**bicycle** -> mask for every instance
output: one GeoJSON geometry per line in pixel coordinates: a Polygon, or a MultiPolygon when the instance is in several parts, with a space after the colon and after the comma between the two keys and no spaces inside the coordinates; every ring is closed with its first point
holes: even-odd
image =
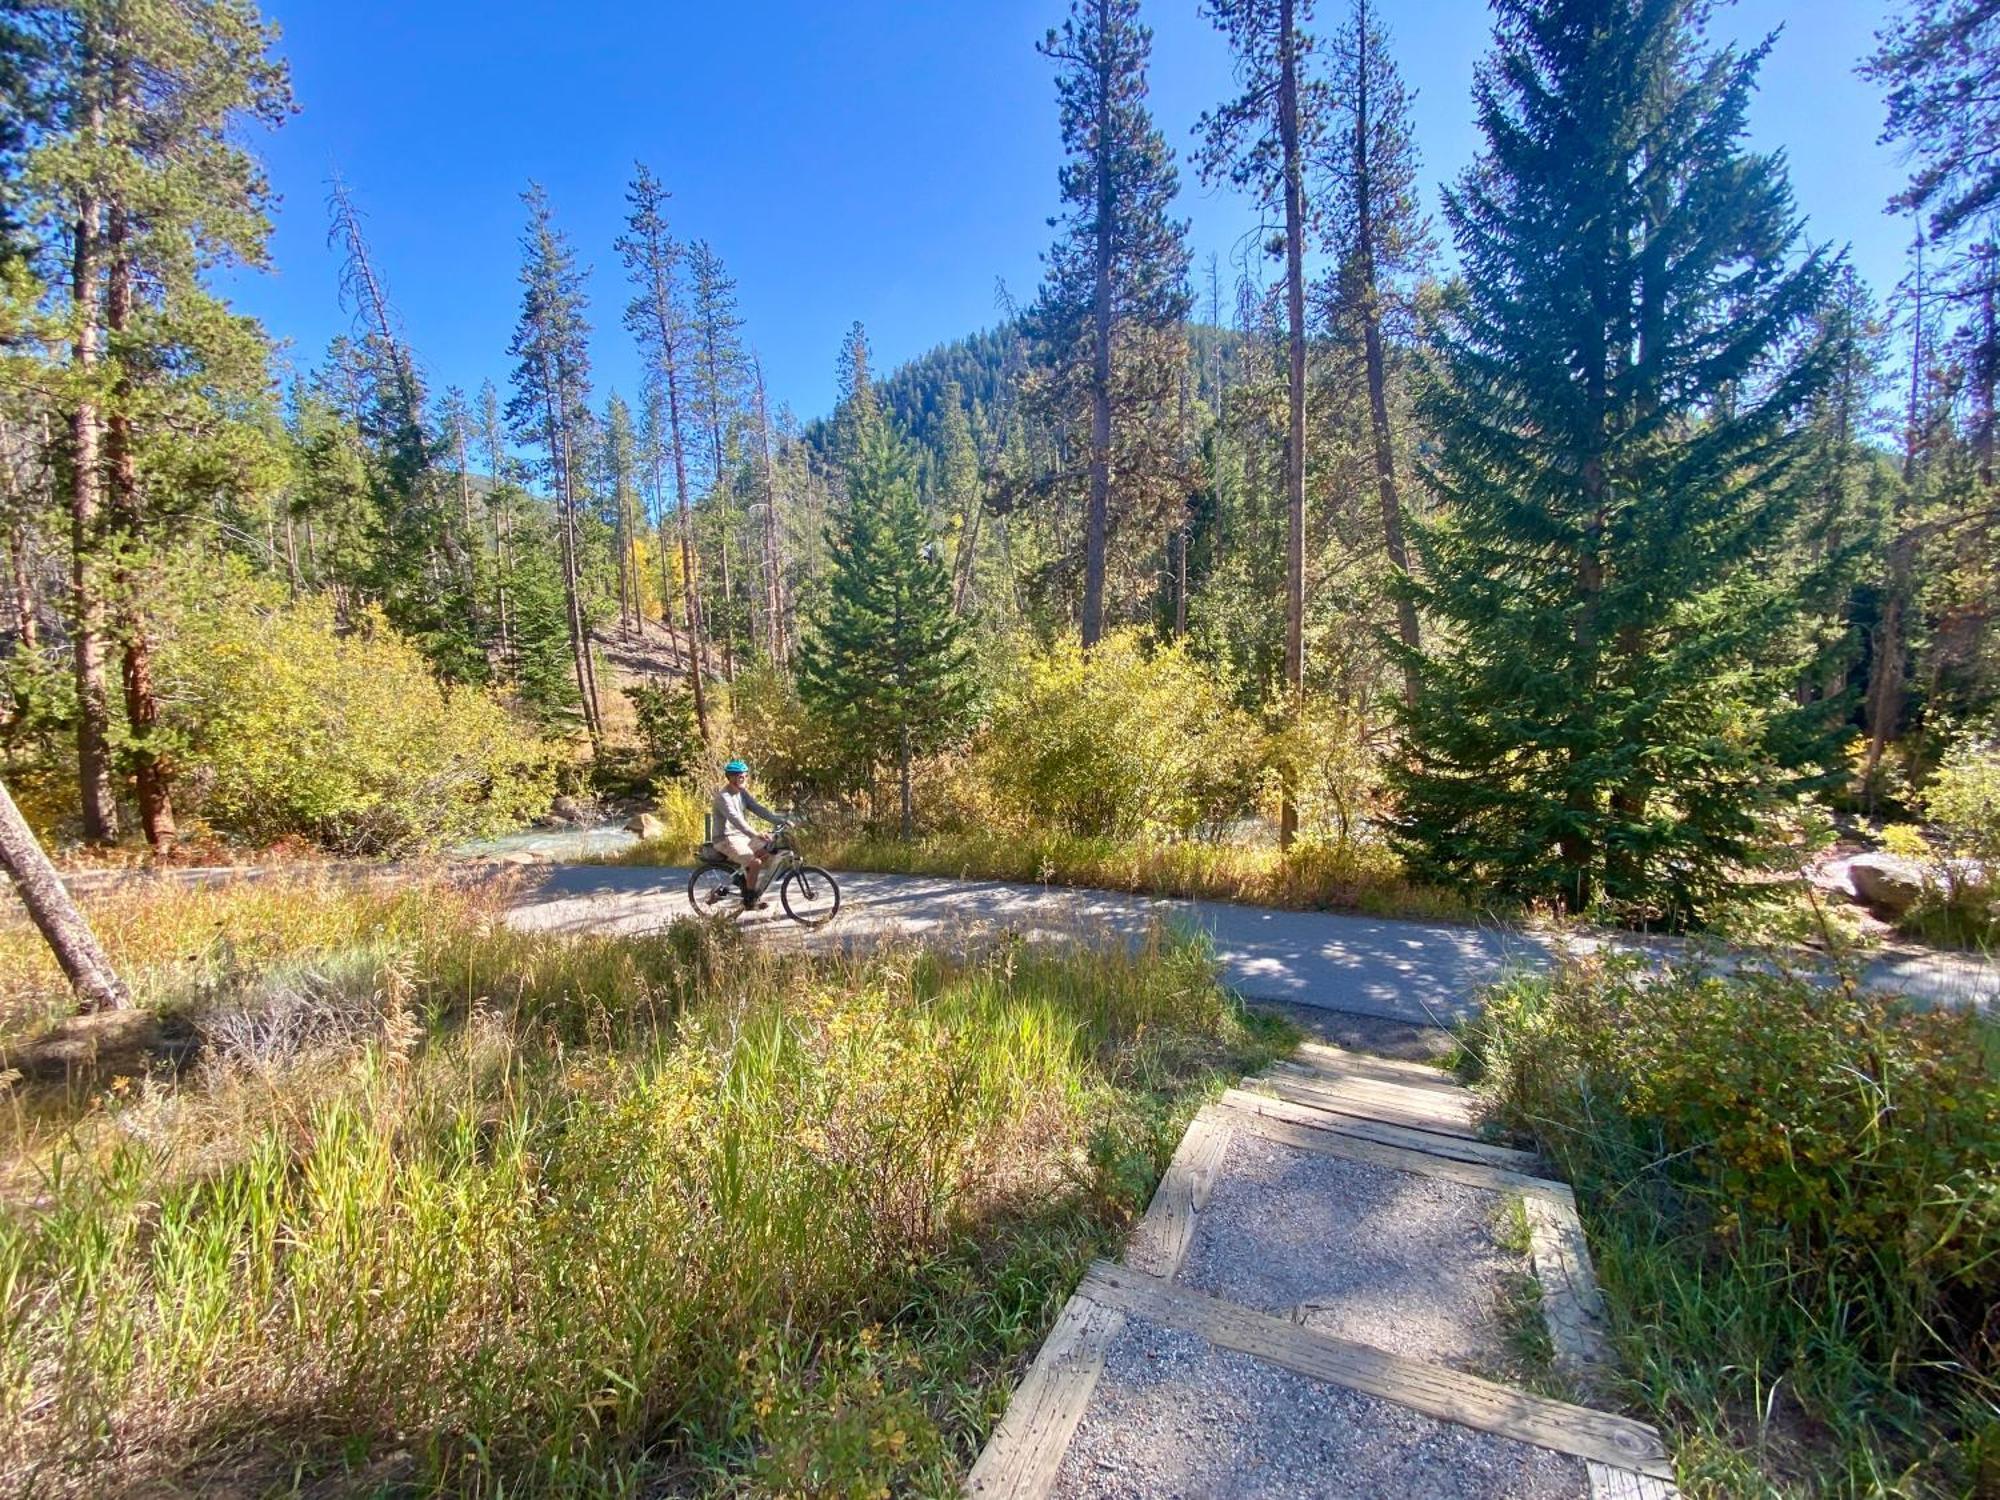
{"type": "MultiPolygon", "coordinates": [[[[825,869],[805,863],[792,836],[792,824],[778,824],[766,842],[767,873],[755,898],[760,899],[775,886],[784,912],[793,921],[809,929],[823,926],[837,914],[841,895],[833,876],[825,869]]],[[[688,900],[697,915],[717,915],[725,901],[741,897],[744,891],[739,868],[707,842],[696,847],[696,865],[688,881],[688,900]]],[[[750,909],[744,903],[737,910],[750,909]]]]}

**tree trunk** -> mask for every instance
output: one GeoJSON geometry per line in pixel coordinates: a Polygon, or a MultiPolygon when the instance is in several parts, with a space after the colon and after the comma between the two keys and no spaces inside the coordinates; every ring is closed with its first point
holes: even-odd
{"type": "Polygon", "coordinates": [[[573,672],[578,686],[585,723],[594,748],[600,745],[601,731],[580,597],[576,552],[576,535],[566,414],[558,410],[566,404],[563,388],[545,358],[544,371],[546,434],[555,473],[560,559],[565,593],[566,621],[572,652],[573,672]]]}
{"type": "Polygon", "coordinates": [[[705,745],[710,742],[703,676],[702,623],[692,531],[691,507],[678,402],[678,379],[671,353],[666,356],[669,426],[676,490],[679,547],[682,561],[682,593],[684,620],[687,634],[687,670],[700,735],[705,745]]]}
{"type": "Polygon", "coordinates": [[[1863,792],[1867,812],[1874,814],[1878,798],[1880,765],[1902,710],[1905,673],[1906,635],[1904,616],[1913,592],[1915,537],[1907,519],[1916,499],[1922,446],[1924,364],[1926,356],[1923,238],[1920,231],[1916,237],[1913,288],[1912,348],[1901,487],[1892,506],[1890,567],[1873,642],[1874,650],[1866,703],[1869,739],[1863,770],[1863,792]]]}
{"type": "Polygon", "coordinates": [[[2000,248],[1990,239],[1976,257],[1981,268],[1979,332],[1972,360],[1976,410],[1976,423],[1973,436],[1975,465],[1980,487],[1989,491],[1993,488],[1996,439],[1996,384],[2000,384],[2000,327],[1996,327],[1996,276],[2000,276],[2000,248]]]}
{"type": "MultiPolygon", "coordinates": [[[[131,422],[123,407],[133,394],[122,372],[118,381],[119,404],[108,417],[105,445],[110,482],[110,512],[118,538],[113,567],[122,658],[121,673],[131,757],[142,824],[149,844],[159,857],[170,853],[177,831],[171,793],[172,763],[159,747],[159,706],[152,673],[152,631],[145,614],[142,570],[145,539],[131,422]]],[[[113,340],[129,329],[133,311],[132,271],[128,251],[128,224],[123,206],[113,202],[108,213],[106,247],[108,267],[106,326],[113,340]]]]}
{"type": "MultiPolygon", "coordinates": [[[[101,414],[90,388],[98,365],[101,274],[99,234],[100,203],[87,192],[78,207],[72,275],[73,312],[76,322],[72,359],[82,389],[70,418],[72,462],[71,489],[73,655],[77,697],[77,739],[81,820],[86,842],[109,843],[118,837],[118,811],[111,775],[108,737],[110,714],[105,662],[106,611],[95,572],[101,537],[101,414]]],[[[87,133],[94,139],[102,123],[99,109],[92,105],[87,133]]]]}
{"type": "MultiPolygon", "coordinates": [[[[1112,267],[1116,217],[1115,164],[1112,159],[1111,60],[1109,48],[1100,46],[1094,167],[1096,194],[1092,328],[1091,439],[1085,545],[1085,571],[1081,626],[1081,644],[1088,651],[1102,636],[1110,482],[1112,330],[1112,267]]],[[[1107,0],[1098,0],[1100,35],[1109,30],[1110,19],[1107,0]]]]}
{"type": "Polygon", "coordinates": [[[19,650],[24,654],[32,654],[39,650],[39,631],[27,566],[28,537],[25,524],[17,520],[9,530],[9,555],[14,611],[19,650]]]}
{"type": "Polygon", "coordinates": [[[94,935],[4,784],[0,784],[0,859],[28,913],[44,937],[78,997],[82,1010],[94,1012],[130,1008],[131,999],[94,935]]]}
{"type": "Polygon", "coordinates": [[[1176,641],[1184,640],[1187,632],[1189,576],[1188,572],[1189,528],[1185,523],[1176,533],[1175,598],[1174,637],[1176,641]]]}
{"type": "Polygon", "coordinates": [[[782,568],[778,534],[776,501],[766,395],[760,360],[753,364],[755,377],[756,409],[759,436],[760,470],[764,501],[763,556],[767,626],[767,647],[773,664],[782,668],[786,658],[783,612],[782,568]]]}
{"type": "Polygon", "coordinates": [[[733,684],[735,677],[733,650],[733,589],[730,565],[730,552],[727,516],[718,514],[719,533],[718,540],[719,578],[722,592],[721,639],[724,682],[733,684]]]}
{"type": "MultiPolygon", "coordinates": [[[[1370,25],[1364,2],[1357,16],[1356,100],[1354,109],[1353,162],[1357,216],[1355,253],[1371,423],[1373,457],[1387,553],[1398,584],[1408,581],[1409,563],[1394,470],[1393,444],[1386,397],[1386,369],[1382,335],[1372,198],[1372,163],[1369,156],[1370,103],[1368,94],[1370,25]]],[[[1396,604],[1399,639],[1413,655],[1420,647],[1419,623],[1414,601],[1399,588],[1396,604]]],[[[1414,703],[1419,688],[1416,665],[1406,661],[1403,667],[1405,703],[1414,703]]]]}
{"type": "MultiPolygon", "coordinates": [[[[1280,40],[1279,131],[1283,157],[1289,371],[1288,386],[1289,421],[1286,446],[1287,554],[1285,676],[1293,719],[1302,717],[1304,692],[1303,599],[1304,573],[1305,353],[1303,253],[1305,210],[1294,0],[1280,0],[1280,40]]],[[[1280,818],[1280,847],[1289,848],[1297,835],[1296,789],[1289,773],[1283,785],[1280,818]]]]}
{"type": "Polygon", "coordinates": [[[907,721],[901,728],[899,755],[900,793],[900,829],[903,842],[908,843],[913,835],[911,734],[907,721]]]}

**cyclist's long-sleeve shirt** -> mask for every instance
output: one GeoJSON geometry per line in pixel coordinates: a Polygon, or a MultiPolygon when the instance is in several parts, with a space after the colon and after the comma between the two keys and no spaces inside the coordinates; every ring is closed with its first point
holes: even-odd
{"type": "Polygon", "coordinates": [[[746,821],[746,813],[753,814],[774,825],[782,821],[781,815],[764,806],[746,790],[738,792],[725,786],[716,793],[712,808],[713,838],[721,839],[736,831],[750,838],[758,837],[757,831],[746,821]]]}

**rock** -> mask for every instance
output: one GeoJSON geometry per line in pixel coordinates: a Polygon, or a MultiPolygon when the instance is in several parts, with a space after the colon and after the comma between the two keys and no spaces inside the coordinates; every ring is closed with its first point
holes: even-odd
{"type": "Polygon", "coordinates": [[[1858,898],[1880,914],[1893,918],[1909,910],[1923,894],[1924,882],[1922,869],[1914,860],[1886,854],[1872,853],[1857,856],[1847,863],[1848,880],[1858,898]]]}
{"type": "Polygon", "coordinates": [[[663,839],[668,836],[669,828],[663,819],[651,812],[641,812],[632,817],[623,825],[626,830],[635,833],[642,840],[646,841],[663,839]]]}
{"type": "Polygon", "coordinates": [[[550,815],[571,826],[582,825],[587,819],[589,812],[580,800],[571,796],[563,795],[555,798],[551,804],[550,815]]]}

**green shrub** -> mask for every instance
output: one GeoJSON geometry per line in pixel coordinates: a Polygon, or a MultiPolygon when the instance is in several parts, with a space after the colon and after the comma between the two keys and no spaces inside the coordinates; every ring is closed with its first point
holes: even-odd
{"type": "Polygon", "coordinates": [[[220,831],[261,843],[296,835],[345,854],[400,853],[515,827],[549,804],[554,764],[541,742],[481,690],[440,686],[420,653],[372,610],[344,623],[323,595],[288,601],[279,590],[233,572],[194,579],[176,604],[161,652],[160,677],[179,773],[178,791],[191,811],[220,831]]]}
{"type": "Polygon", "coordinates": [[[996,790],[1020,817],[1034,826],[1082,835],[1188,835],[1200,829],[1216,832],[1252,808],[1257,787],[1261,745],[1256,723],[1234,705],[1211,671],[1181,647],[1147,647],[1138,631],[1118,631],[1106,637],[1088,654],[1069,641],[1026,663],[1017,680],[1003,688],[978,756],[996,790]]]}
{"type": "Polygon", "coordinates": [[[1901,824],[1885,831],[1885,848],[1920,861],[1924,869],[1925,894],[1901,922],[1906,929],[1938,942],[1986,946],[2000,941],[2000,740],[1967,736],[1953,746],[1916,799],[1931,824],[1927,830],[1901,824]]]}
{"type": "Polygon", "coordinates": [[[1709,1423],[1734,1447],[1771,1440],[1773,1388],[1824,1435],[1818,1450],[1758,1460],[1844,1479],[1916,1463],[1932,1481],[1962,1483],[1988,1448],[2000,1453],[2000,1351],[1992,1318],[2000,1297],[2000,1053],[1992,1023],[1965,1011],[1914,1012],[1850,985],[1782,974],[1720,974],[1694,964],[1660,973],[1642,959],[1574,963],[1551,977],[1518,980],[1496,990],[1465,1040],[1503,1123],[1534,1138],[1576,1183],[1627,1351],[1662,1419],[1696,1434],[1709,1423]]]}
{"type": "Polygon", "coordinates": [[[622,691],[634,709],[636,731],[649,773],[668,780],[677,780],[699,771],[703,748],[691,691],[684,685],[654,679],[627,685],[622,691]]]}

